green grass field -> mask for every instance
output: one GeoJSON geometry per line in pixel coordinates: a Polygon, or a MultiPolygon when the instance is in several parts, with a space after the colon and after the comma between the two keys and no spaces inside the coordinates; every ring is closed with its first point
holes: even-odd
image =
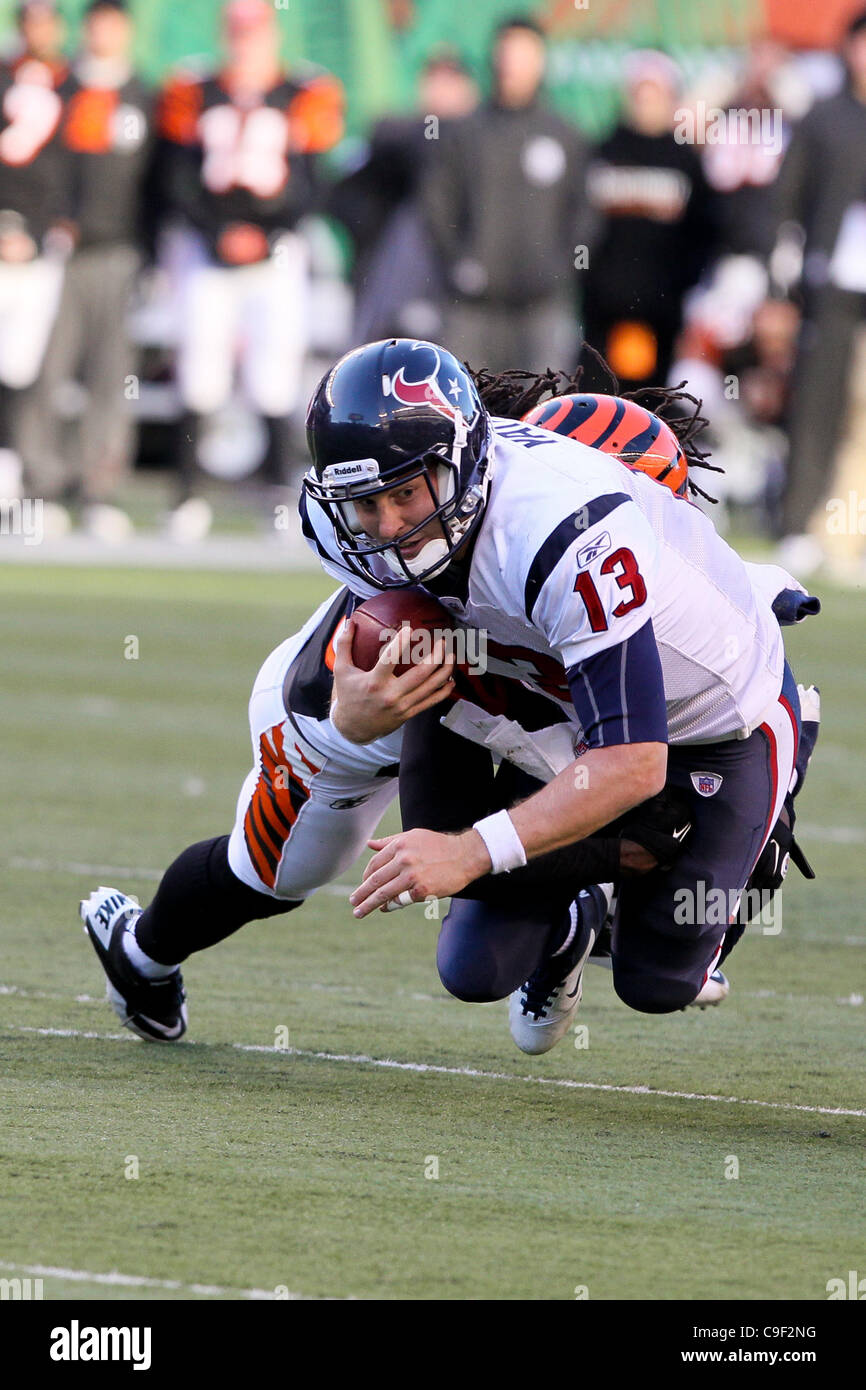
{"type": "Polygon", "coordinates": [[[4,568],[0,572],[3,615],[2,814],[0,1277],[42,1271],[46,1298],[234,1298],[281,1289],[309,1297],[571,1299],[580,1285],[591,1299],[826,1299],[826,1281],[866,1267],[862,1214],[864,1131],[864,753],[863,595],[825,592],[825,614],[791,633],[788,644],[799,678],[822,685],[825,730],[800,808],[802,841],[820,876],[810,885],[793,873],[785,890],[782,935],[747,934],[730,961],[732,995],[720,1009],[646,1018],[616,1000],[607,971],[590,969],[579,1021],[588,1026],[588,1049],[564,1044],[538,1060],[521,1056],[509,1039],[505,1004],[469,1007],[445,996],[434,968],[435,925],[420,908],[354,922],[344,897],[332,889],[289,917],[251,926],[184,967],[190,1002],[189,1044],[151,1048],[124,1034],[102,998],[103,978],[76,916],[79,898],[102,881],[149,899],[162,867],[187,843],[228,830],[250,754],[245,705],[259,663],[328,590],[317,578],[4,568]],[[127,637],[139,638],[139,660],[123,658],[127,637]],[[274,1050],[279,1029],[288,1029],[289,1050],[274,1050]]]}

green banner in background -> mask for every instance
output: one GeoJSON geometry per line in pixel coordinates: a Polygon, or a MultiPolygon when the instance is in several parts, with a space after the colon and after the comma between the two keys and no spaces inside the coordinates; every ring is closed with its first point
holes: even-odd
{"type": "MultiPolygon", "coordinates": [[[[347,89],[349,134],[363,134],[378,114],[413,106],[418,72],[429,53],[443,47],[457,49],[487,87],[489,39],[499,21],[522,11],[537,16],[551,36],[549,93],[557,106],[593,135],[602,133],[616,117],[623,56],[636,47],[661,46],[680,62],[688,75],[706,60],[707,50],[743,45],[762,23],[762,0],[724,0],[707,7],[690,0],[587,0],[583,7],[572,0],[555,0],[523,5],[512,0],[274,0],[288,61],[308,60],[335,72],[347,89]]],[[[155,83],[185,59],[207,66],[219,60],[221,4],[214,0],[134,0],[130,7],[137,24],[136,58],[142,74],[155,83]]],[[[88,0],[65,0],[60,6],[69,24],[67,48],[74,48],[79,21],[88,0]]],[[[0,23],[10,45],[14,42],[15,0],[0,0],[0,23]]]]}

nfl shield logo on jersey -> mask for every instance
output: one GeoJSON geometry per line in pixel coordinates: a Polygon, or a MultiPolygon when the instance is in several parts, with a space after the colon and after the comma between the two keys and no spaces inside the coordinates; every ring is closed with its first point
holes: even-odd
{"type": "Polygon", "coordinates": [[[721,775],[709,772],[692,772],[690,775],[692,784],[700,796],[705,797],[714,796],[721,786],[723,779],[721,775]]]}

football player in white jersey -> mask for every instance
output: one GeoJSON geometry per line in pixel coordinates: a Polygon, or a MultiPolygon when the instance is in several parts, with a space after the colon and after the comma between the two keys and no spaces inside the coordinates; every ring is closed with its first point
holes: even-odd
{"type": "MultiPolygon", "coordinates": [[[[177,1041],[187,1025],[180,965],[190,953],[208,948],[248,922],[292,910],[351,865],[375,830],[383,812],[396,795],[402,728],[362,746],[345,739],[331,719],[336,644],[358,597],[345,587],[321,604],[301,630],[270,653],[257,676],[248,708],[254,764],[240,791],[233,831],[189,847],[168,867],[153,902],[144,910],[120,889],[99,888],[82,905],[82,917],[109,981],[109,997],[123,1022],[144,1038],[177,1041]]],[[[564,717],[548,697],[530,693],[518,682],[432,665],[396,680],[386,659],[377,673],[383,688],[398,696],[393,719],[397,725],[442,699],[453,674],[459,694],[472,702],[468,734],[489,736],[497,717],[507,712],[507,755],[537,758],[530,732],[564,717]],[[528,746],[515,745],[515,720],[527,731],[528,746]]],[[[603,877],[641,871],[679,852],[671,832],[682,822],[682,806],[666,798],[645,808],[617,833],[584,844],[584,854],[594,853],[597,873],[603,877]]],[[[636,406],[635,417],[645,432],[655,418],[636,406]]],[[[664,480],[669,487],[682,481],[679,473],[664,480]]],[[[540,392],[519,392],[525,403],[540,392]]],[[[643,464],[655,467],[657,450],[643,464]]]]}
{"type": "MultiPolygon", "coordinates": [[[[389,340],[349,352],[323,379],[307,414],[312,466],[305,483],[304,527],[327,569],[361,594],[420,583],[436,594],[459,622],[484,632],[499,674],[552,698],[581,736],[575,754],[548,784],[516,804],[512,787],[497,789],[489,752],[471,760],[436,708],[417,716],[404,727],[401,768],[404,832],[371,845],[377,851],[352,899],[357,917],[395,902],[452,896],[437,951],[440,975],[448,990],[470,1002],[511,996],[512,1035],[524,1051],[544,1052],[567,1031],[580,996],[582,968],[608,911],[610,891],[598,886],[580,849],[595,832],[670,785],[691,797],[692,829],[683,854],[669,872],[621,884],[612,934],[612,978],[622,1000],[643,1012],[666,1012],[694,1002],[715,970],[741,894],[778,818],[794,771],[800,728],[799,700],[770,603],[703,513],[616,460],[535,426],[487,416],[470,376],[445,348],[409,340],[389,340]],[[558,854],[557,876],[543,893],[532,861],[558,854]],[[710,887],[729,905],[720,920],[705,908],[710,887]]],[[[377,677],[337,664],[334,724],[351,741],[366,742],[395,728],[393,708],[376,701],[377,677]]]]}
{"type": "MultiPolygon", "coordinates": [[[[234,832],[189,848],[168,868],[154,902],[143,912],[120,890],[98,889],[82,906],[82,916],[108,976],[111,1001],[128,1026],[145,1037],[173,1041],[183,1034],[186,1018],[178,961],[219,941],[246,922],[293,909],[354,861],[396,792],[402,733],[397,724],[443,698],[451,673],[445,669],[416,673],[397,683],[385,662],[378,674],[381,686],[400,695],[392,716],[395,730],[365,746],[345,740],[330,717],[337,641],[357,597],[345,588],[321,605],[299,633],[282,644],[265,660],[249,703],[254,766],[240,793],[234,832]]],[[[680,848],[672,832],[685,822],[682,801],[665,797],[639,809],[626,823],[582,843],[583,868],[616,878],[670,862],[680,848]]],[[[556,670],[551,668],[550,696],[533,695],[515,680],[470,678],[457,668],[458,693],[475,703],[467,709],[469,737],[489,736],[497,721],[476,707],[507,714],[531,731],[565,717],[550,700],[557,697],[556,670]]],[[[676,491],[686,486],[686,460],[670,429],[643,408],[628,402],[619,408],[628,425],[600,443],[676,491]]],[[[572,429],[576,418],[587,429],[587,413],[598,411],[596,426],[617,405],[613,398],[574,397],[537,407],[550,427],[572,429]]],[[[528,747],[515,746],[515,725],[507,723],[507,755],[520,761],[528,747]]],[[[509,410],[543,393],[523,384],[509,410]]],[[[548,855],[536,863],[546,885],[554,868],[548,855]]],[[[530,792],[539,784],[516,776],[511,788],[530,792]]],[[[573,861],[567,856],[558,871],[573,874],[573,861]]],[[[529,734],[526,741],[532,758],[539,756],[529,734]]],[[[352,669],[345,651],[342,666],[352,669]]]]}

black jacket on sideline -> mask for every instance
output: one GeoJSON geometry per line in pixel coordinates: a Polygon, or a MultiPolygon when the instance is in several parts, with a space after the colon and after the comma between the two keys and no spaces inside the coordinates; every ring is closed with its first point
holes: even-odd
{"type": "Polygon", "coordinates": [[[587,147],[575,128],[539,102],[517,110],[487,102],[471,115],[444,127],[422,191],[424,214],[453,290],[467,299],[522,306],[559,293],[569,295],[573,289],[575,248],[587,239],[586,197],[584,182],[587,147]]]}
{"type": "Polygon", "coordinates": [[[588,170],[588,188],[592,205],[600,220],[599,234],[591,247],[586,304],[611,317],[678,318],[683,294],[697,282],[714,249],[717,238],[717,210],[715,197],[706,181],[698,151],[688,144],[678,144],[672,132],[651,137],[622,124],[596,149],[588,170]]]}
{"type": "Polygon", "coordinates": [[[781,168],[776,189],[776,208],[779,224],[794,220],[802,226],[806,235],[804,278],[808,288],[819,288],[824,282],[844,214],[852,203],[866,201],[866,106],[847,88],[830,98],[817,102],[795,129],[781,168]]]}

